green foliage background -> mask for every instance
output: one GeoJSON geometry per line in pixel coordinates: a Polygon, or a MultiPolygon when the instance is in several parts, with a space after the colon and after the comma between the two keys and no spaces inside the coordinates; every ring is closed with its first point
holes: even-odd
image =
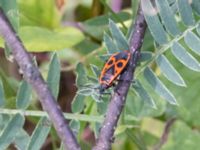
{"type": "MultiPolygon", "coordinates": [[[[157,9],[153,9],[152,5],[149,1],[141,0],[142,6],[148,26],[143,45],[141,59],[138,65],[135,76],[135,84],[133,84],[129,92],[124,110],[115,133],[116,139],[113,145],[113,150],[132,149],[130,150],[139,149],[144,150],[149,149],[153,149],[159,142],[166,123],[170,118],[176,118],[175,123],[171,127],[167,141],[161,148],[164,150],[199,150],[199,145],[200,133],[199,129],[200,123],[200,100],[199,90],[200,66],[199,62],[200,46],[200,4],[199,0],[194,0],[190,3],[186,0],[156,0],[155,3],[157,9]]],[[[83,149],[88,149],[92,146],[83,140],[82,135],[87,125],[98,136],[99,129],[100,127],[109,102],[109,97],[104,96],[102,101],[99,101],[97,92],[95,89],[98,85],[98,75],[106,59],[113,53],[121,50],[128,49],[128,38],[132,31],[132,20],[135,19],[135,14],[138,4],[138,0],[132,0],[132,7],[126,9],[118,13],[114,13],[110,8],[110,1],[100,1],[105,9],[103,15],[99,16],[95,16],[85,13],[84,17],[74,15],[77,7],[80,14],[84,12],[90,12],[92,0],[89,4],[87,1],[67,2],[64,10],[58,10],[53,0],[28,0],[10,1],[0,0],[0,5],[4,10],[9,18],[13,26],[29,52],[51,52],[51,60],[40,67],[41,71],[56,98],[58,94],[60,75],[60,71],[67,71],[72,70],[77,73],[76,84],[79,89],[71,105],[72,113],[65,113],[66,118],[71,120],[70,125],[72,129],[76,134],[78,139],[81,143],[83,149]],[[81,21],[81,30],[74,27],[62,25],[70,19],[72,22],[81,21]],[[60,64],[63,60],[67,60],[70,64],[70,66],[62,68],[60,64]]],[[[46,113],[39,109],[36,103],[37,99],[29,84],[24,81],[19,82],[11,76],[8,76],[6,70],[0,67],[0,149],[7,149],[12,142],[19,149],[40,149],[45,142],[49,134],[52,138],[52,144],[54,149],[62,149],[62,144],[57,145],[58,138],[47,117],[46,113]],[[23,128],[25,119],[31,121],[36,127],[31,135],[23,128]]],[[[0,47],[5,47],[7,59],[12,60],[9,50],[2,39],[0,39],[0,47]]]]}

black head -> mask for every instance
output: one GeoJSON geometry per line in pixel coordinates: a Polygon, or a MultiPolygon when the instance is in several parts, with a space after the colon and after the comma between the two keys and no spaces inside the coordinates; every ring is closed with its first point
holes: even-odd
{"type": "Polygon", "coordinates": [[[101,84],[99,88],[99,94],[102,95],[108,87],[109,86],[105,84],[101,84]]]}

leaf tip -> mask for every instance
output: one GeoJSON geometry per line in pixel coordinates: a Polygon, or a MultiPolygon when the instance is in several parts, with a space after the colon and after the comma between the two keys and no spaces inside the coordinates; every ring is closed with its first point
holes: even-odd
{"type": "Polygon", "coordinates": [[[152,106],[151,107],[156,110],[158,109],[155,103],[153,102],[152,106]]]}
{"type": "Polygon", "coordinates": [[[114,24],[114,21],[113,20],[109,18],[109,25],[112,24],[114,24]]]}
{"type": "Polygon", "coordinates": [[[179,103],[175,100],[173,101],[168,102],[173,105],[179,106],[179,103]]]}
{"type": "Polygon", "coordinates": [[[187,87],[187,86],[184,80],[183,80],[179,85],[183,87],[187,87]]]}

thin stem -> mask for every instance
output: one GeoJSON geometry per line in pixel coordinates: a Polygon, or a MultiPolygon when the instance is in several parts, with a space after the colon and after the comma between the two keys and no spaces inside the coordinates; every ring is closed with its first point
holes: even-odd
{"type": "Polygon", "coordinates": [[[2,9],[0,7],[0,33],[3,37],[9,47],[12,51],[12,53],[15,59],[23,73],[24,77],[32,86],[38,96],[39,99],[44,110],[48,113],[49,117],[53,123],[58,135],[61,139],[64,144],[65,148],[65,149],[72,150],[80,150],[80,147],[75,137],[67,124],[63,114],[59,106],[48,87],[40,73],[37,67],[33,64],[31,56],[28,53],[25,48],[20,39],[12,27],[9,21],[5,15],[2,9]]]}
{"type": "Polygon", "coordinates": [[[111,142],[112,144],[114,138],[113,137],[115,129],[116,126],[119,119],[119,117],[125,104],[126,97],[131,83],[126,81],[132,81],[133,77],[133,74],[135,70],[138,59],[140,55],[140,49],[142,45],[145,32],[146,28],[146,24],[143,13],[141,9],[141,7],[139,7],[137,14],[136,21],[134,26],[134,30],[132,29],[134,31],[130,39],[130,50],[132,54],[132,56],[128,68],[127,66],[127,71],[126,71],[121,75],[120,80],[117,86],[109,104],[104,122],[100,131],[99,137],[97,141],[96,146],[92,149],[95,150],[110,150],[111,148],[111,142]]]}
{"type": "MultiPolygon", "coordinates": [[[[30,110],[13,109],[10,109],[0,108],[0,114],[7,114],[11,115],[20,114],[23,116],[27,116],[40,117],[48,117],[48,114],[45,112],[44,111],[30,110]]],[[[82,114],[77,114],[67,113],[63,113],[64,117],[67,119],[72,120],[72,119],[81,121],[90,122],[97,122],[101,123],[103,121],[103,117],[99,116],[86,115],[82,114]]]]}
{"type": "Polygon", "coordinates": [[[163,133],[159,142],[155,147],[154,150],[160,150],[161,148],[167,141],[171,126],[173,125],[176,120],[176,118],[173,118],[169,119],[166,123],[163,133]]]}

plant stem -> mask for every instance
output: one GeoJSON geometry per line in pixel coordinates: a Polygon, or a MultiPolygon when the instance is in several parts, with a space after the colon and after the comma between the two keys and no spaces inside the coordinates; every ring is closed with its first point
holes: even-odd
{"type": "Polygon", "coordinates": [[[134,28],[133,32],[130,38],[130,51],[132,55],[129,65],[126,71],[121,75],[120,80],[111,99],[111,101],[108,106],[108,108],[104,122],[100,131],[99,137],[95,146],[92,150],[110,150],[111,148],[111,142],[112,144],[114,138],[113,137],[115,129],[124,105],[125,105],[125,102],[126,98],[131,82],[126,82],[128,81],[132,81],[133,78],[133,74],[135,70],[138,59],[140,55],[140,49],[142,45],[145,32],[146,28],[146,24],[145,19],[140,6],[138,10],[135,24],[133,28],[134,28]]]}
{"type": "Polygon", "coordinates": [[[40,101],[43,108],[48,114],[59,136],[64,144],[65,149],[72,150],[80,150],[80,147],[75,137],[67,124],[63,114],[58,104],[53,96],[51,92],[40,73],[37,67],[33,64],[31,56],[29,55],[20,39],[12,27],[9,21],[5,15],[2,9],[0,7],[0,33],[3,37],[10,49],[11,48],[12,49],[12,53],[15,59],[23,73],[24,77],[32,86],[38,96],[40,101]]]}
{"type": "MultiPolygon", "coordinates": [[[[20,114],[23,116],[27,116],[40,117],[48,117],[48,114],[47,113],[43,111],[33,110],[28,110],[14,109],[10,109],[0,108],[0,114],[14,115],[19,113],[20,114]]],[[[103,117],[99,116],[95,116],[82,114],[64,113],[63,114],[66,119],[73,120],[77,120],[85,122],[97,122],[101,123],[103,121],[103,117]]]]}
{"type": "Polygon", "coordinates": [[[177,118],[170,118],[166,123],[163,133],[159,142],[155,147],[154,150],[160,150],[161,148],[167,141],[171,126],[175,123],[176,119],[177,118]]]}

